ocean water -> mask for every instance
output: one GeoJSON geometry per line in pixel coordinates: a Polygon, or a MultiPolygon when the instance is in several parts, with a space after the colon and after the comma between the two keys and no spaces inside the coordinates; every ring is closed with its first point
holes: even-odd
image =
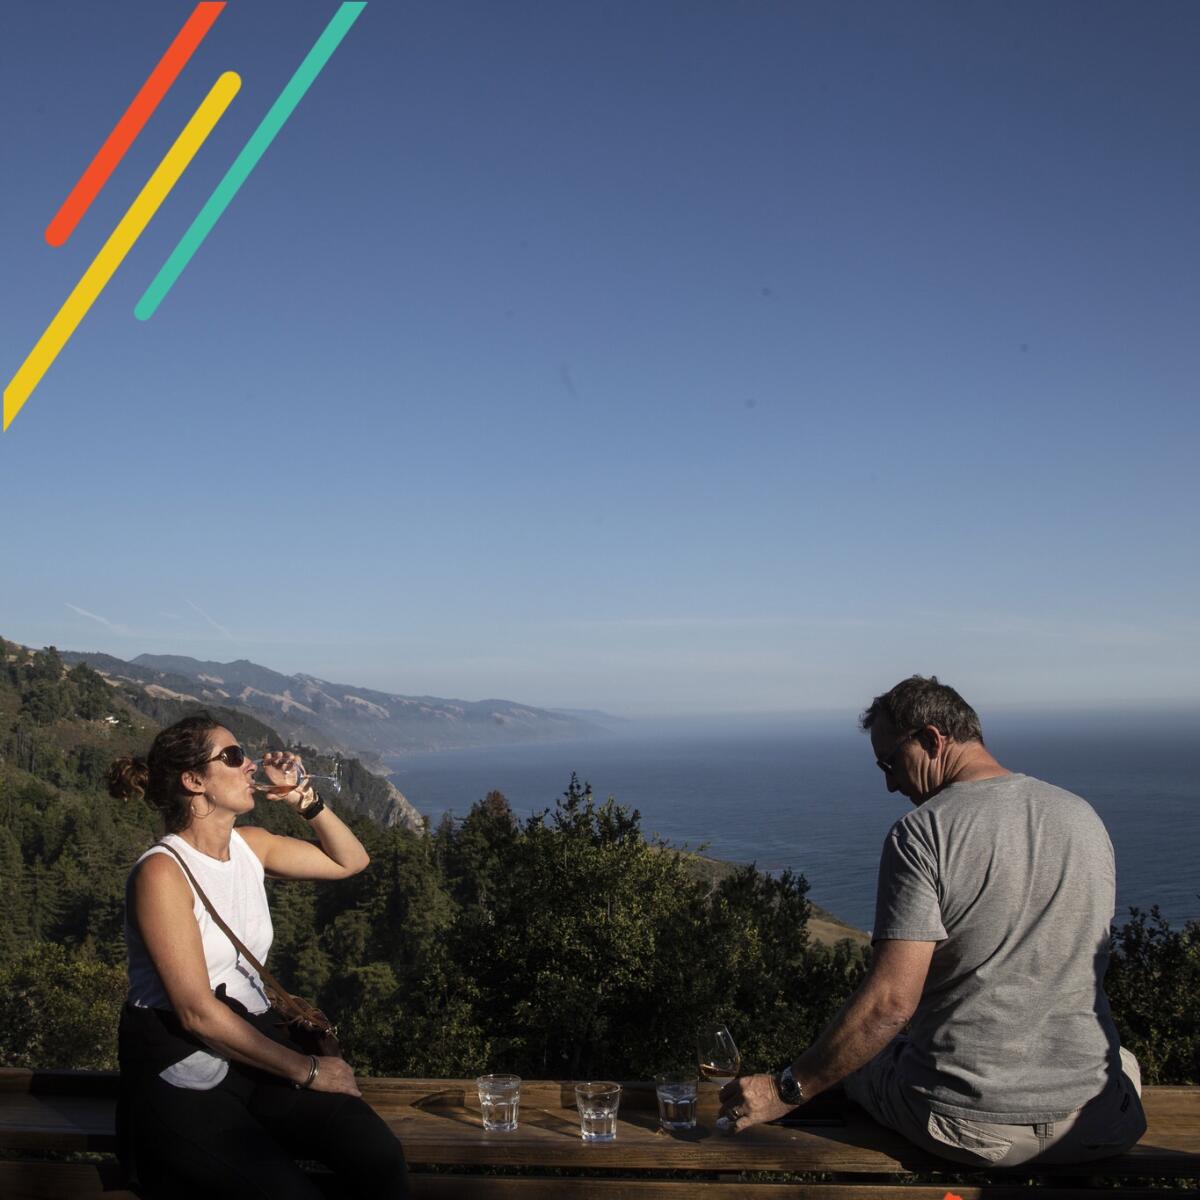
{"type": "MultiPolygon", "coordinates": [[[[878,854],[888,827],[910,807],[904,797],[887,793],[865,737],[849,715],[843,720],[729,720],[683,723],[630,724],[618,734],[586,741],[422,754],[391,761],[393,783],[435,824],[447,810],[460,817],[490,790],[503,791],[519,818],[551,806],[575,770],[600,798],[611,796],[641,812],[643,830],[682,847],[774,872],[788,867],[807,876],[814,901],[858,928],[871,928],[878,854]]],[[[1124,919],[1130,906],[1158,906],[1173,924],[1200,917],[1200,727],[1195,711],[1076,714],[1003,714],[985,719],[985,734],[990,749],[1007,768],[1041,778],[1084,796],[1104,819],[1117,852],[1117,921],[1124,919]]]]}

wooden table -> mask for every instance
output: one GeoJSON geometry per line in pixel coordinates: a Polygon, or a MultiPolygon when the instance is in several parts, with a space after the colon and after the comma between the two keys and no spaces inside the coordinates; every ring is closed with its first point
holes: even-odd
{"type": "MultiPolygon", "coordinates": [[[[964,1199],[1027,1194],[995,1173],[996,1183],[980,1187],[902,1184],[895,1178],[903,1173],[967,1171],[919,1152],[854,1108],[818,1100],[794,1123],[755,1127],[733,1138],[716,1131],[716,1087],[702,1084],[696,1130],[669,1132],[659,1129],[653,1087],[645,1083],[624,1084],[616,1138],[612,1143],[582,1143],[571,1082],[527,1081],[522,1085],[519,1129],[509,1133],[485,1133],[472,1080],[361,1079],[364,1095],[401,1140],[413,1171],[415,1197],[602,1197],[613,1200],[687,1196],[700,1187],[707,1200],[803,1196],[815,1200],[858,1200],[889,1196],[912,1200],[942,1200],[949,1190],[964,1199]],[[828,1184],[795,1184],[737,1180],[739,1172],[822,1173],[835,1176],[828,1184]],[[603,1173],[585,1178],[480,1175],[487,1168],[603,1173]],[[666,1179],[666,1172],[696,1172],[692,1179],[666,1179]],[[619,1178],[645,1171],[661,1177],[619,1178]],[[434,1173],[429,1167],[476,1173],[434,1173]]],[[[112,1151],[115,1076],[109,1073],[0,1071],[0,1151],[112,1151]]],[[[1128,1154],[1087,1166],[1025,1169],[1016,1173],[1023,1178],[1033,1173],[1072,1186],[1048,1188],[1056,1196],[1097,1194],[1077,1186],[1076,1178],[1154,1176],[1200,1179],[1200,1088],[1147,1087],[1144,1100],[1150,1127],[1143,1141],[1128,1154]]],[[[12,1189],[36,1172],[0,1163],[0,1195],[7,1197],[56,1194],[12,1189]]],[[[102,1191],[61,1191],[60,1195],[121,1195],[102,1191]]]]}

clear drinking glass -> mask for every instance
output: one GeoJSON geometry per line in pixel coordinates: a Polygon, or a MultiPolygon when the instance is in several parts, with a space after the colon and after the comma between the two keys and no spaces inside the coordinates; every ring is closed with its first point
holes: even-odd
{"type": "Polygon", "coordinates": [[[489,1074],[480,1077],[476,1080],[484,1130],[491,1132],[509,1132],[517,1129],[518,1123],[521,1079],[515,1075],[489,1074]]]}
{"type": "Polygon", "coordinates": [[[698,1078],[695,1071],[681,1071],[654,1075],[660,1125],[663,1129],[674,1130],[690,1129],[696,1127],[696,1105],[698,1090],[698,1078]]]}
{"type": "Polygon", "coordinates": [[[699,1027],[697,1040],[699,1073],[701,1077],[722,1086],[738,1076],[741,1064],[739,1051],[727,1027],[722,1024],[710,1024],[699,1027]]]}
{"type": "Polygon", "coordinates": [[[318,782],[323,785],[318,791],[329,791],[336,795],[341,792],[341,760],[335,759],[332,774],[310,774],[297,760],[286,769],[278,766],[265,767],[260,759],[251,785],[254,791],[269,796],[282,797],[297,789],[303,790],[318,782]]]}
{"type": "Polygon", "coordinates": [[[606,1142],[616,1140],[616,1123],[621,1089],[618,1083],[610,1081],[580,1083],[575,1086],[576,1101],[580,1119],[581,1139],[585,1142],[606,1142]]]}

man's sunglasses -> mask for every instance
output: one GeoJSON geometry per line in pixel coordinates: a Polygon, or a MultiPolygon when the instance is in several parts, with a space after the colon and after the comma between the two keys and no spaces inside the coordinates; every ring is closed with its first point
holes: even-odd
{"type": "Polygon", "coordinates": [[[892,748],[887,758],[876,758],[876,765],[887,775],[892,775],[894,768],[894,760],[899,750],[909,741],[917,737],[917,732],[913,731],[901,738],[892,748]]]}
{"type": "Polygon", "coordinates": [[[235,744],[224,748],[211,758],[203,761],[205,764],[220,760],[226,765],[235,768],[241,767],[247,760],[249,756],[240,745],[235,744]]]}

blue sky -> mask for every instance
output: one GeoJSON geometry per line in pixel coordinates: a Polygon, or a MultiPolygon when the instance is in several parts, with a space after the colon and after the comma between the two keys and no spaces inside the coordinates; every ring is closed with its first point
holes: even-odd
{"type": "Polygon", "coordinates": [[[228,112],[9,431],[0,438],[0,634],[30,644],[238,659],[387,690],[649,713],[854,707],[911,671],[937,672],[979,704],[1200,699],[1196,378],[1200,377],[1200,8],[1186,3],[819,3],[713,0],[371,3],[158,312],[138,323],[135,302],[335,9],[333,0],[233,0],[65,248],[48,248],[41,231],[193,6],[189,0],[5,0],[0,20],[0,373],[7,382],[219,72],[237,69],[244,83],[228,112]]]}

